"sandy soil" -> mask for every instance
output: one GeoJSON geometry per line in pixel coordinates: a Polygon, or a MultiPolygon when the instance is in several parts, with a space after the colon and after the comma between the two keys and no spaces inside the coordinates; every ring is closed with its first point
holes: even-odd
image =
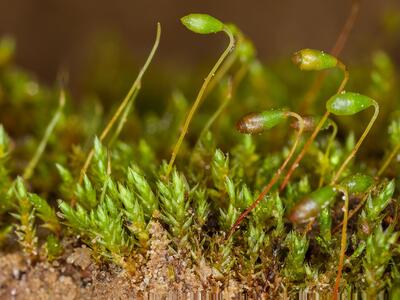
{"type": "Polygon", "coordinates": [[[154,223],[151,229],[152,236],[148,253],[143,257],[138,257],[138,268],[133,276],[115,265],[101,264],[93,260],[90,249],[84,246],[73,247],[74,243],[70,241],[65,241],[65,252],[62,257],[52,262],[41,260],[33,264],[28,263],[22,252],[0,253],[0,299],[97,299],[120,299],[163,298],[186,299],[216,293],[228,298],[238,294],[244,288],[234,281],[230,281],[223,284],[215,278],[212,270],[204,261],[200,261],[197,266],[192,266],[184,253],[172,252],[169,246],[170,242],[160,224],[154,223]]]}

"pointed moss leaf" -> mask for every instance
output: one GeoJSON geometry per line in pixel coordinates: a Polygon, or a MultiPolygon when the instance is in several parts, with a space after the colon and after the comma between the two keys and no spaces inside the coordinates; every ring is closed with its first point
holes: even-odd
{"type": "Polygon", "coordinates": [[[327,208],[322,209],[318,220],[319,221],[320,229],[320,236],[323,240],[325,243],[329,243],[331,240],[331,235],[332,217],[331,212],[329,207],[325,207],[327,208]]]}
{"type": "Polygon", "coordinates": [[[226,191],[229,196],[229,203],[236,206],[237,199],[236,195],[236,191],[235,186],[232,180],[227,176],[225,178],[225,187],[226,191]]]}
{"type": "Polygon", "coordinates": [[[160,198],[162,209],[163,220],[169,225],[172,235],[179,239],[183,239],[187,233],[187,224],[192,222],[192,217],[189,213],[189,207],[190,203],[189,199],[185,199],[188,192],[188,186],[185,177],[174,170],[172,174],[172,179],[166,183],[159,181],[157,185],[160,194],[160,198]]]}
{"type": "Polygon", "coordinates": [[[303,49],[293,54],[292,59],[293,63],[298,66],[302,70],[322,70],[337,67],[338,61],[335,57],[324,52],[319,50],[309,49],[303,49]]]}
{"type": "Polygon", "coordinates": [[[214,185],[218,190],[222,190],[224,189],[224,185],[225,177],[229,175],[229,156],[224,154],[220,149],[217,149],[214,153],[214,155],[211,164],[211,173],[214,185]]]}
{"type": "Polygon", "coordinates": [[[230,229],[234,224],[238,217],[240,213],[238,209],[235,207],[233,203],[230,203],[227,210],[220,209],[220,213],[219,222],[220,226],[223,231],[228,232],[230,229]]]}
{"type": "Polygon", "coordinates": [[[210,212],[210,205],[207,200],[207,193],[205,189],[198,189],[193,192],[193,198],[195,205],[195,213],[196,221],[200,226],[200,227],[204,225],[206,223],[208,216],[210,212]]]}
{"type": "Polygon", "coordinates": [[[400,232],[393,232],[393,227],[388,227],[384,232],[381,226],[378,226],[371,236],[369,236],[366,243],[365,256],[363,260],[363,265],[365,274],[365,278],[368,284],[368,293],[375,293],[384,286],[383,276],[385,271],[389,263],[392,258],[392,247],[396,242],[399,237],[400,232]]]}
{"type": "Polygon", "coordinates": [[[182,24],[195,33],[204,34],[216,33],[221,31],[224,29],[224,25],[222,22],[215,18],[207,14],[189,14],[189,15],[182,17],[181,20],[182,24]]]}
{"type": "Polygon", "coordinates": [[[63,182],[68,183],[72,183],[73,181],[73,177],[69,170],[62,166],[63,165],[57,164],[56,163],[56,167],[63,182]]]}
{"type": "Polygon", "coordinates": [[[136,166],[132,165],[128,170],[127,175],[127,182],[130,187],[134,190],[136,195],[140,201],[142,205],[147,218],[150,218],[157,209],[158,211],[158,201],[142,171],[136,166]]]}
{"type": "Polygon", "coordinates": [[[252,264],[254,265],[260,254],[261,246],[262,248],[265,236],[265,233],[262,228],[263,227],[257,226],[251,222],[248,229],[246,238],[248,247],[247,251],[247,255],[249,256],[251,263],[252,264]]]}
{"type": "Polygon", "coordinates": [[[285,243],[289,251],[286,257],[285,261],[284,274],[292,280],[298,280],[304,277],[305,270],[304,265],[304,261],[306,253],[308,249],[309,244],[307,238],[303,235],[294,231],[292,231],[286,236],[285,243]]]}
{"type": "Polygon", "coordinates": [[[76,196],[80,204],[84,207],[88,209],[94,208],[97,204],[97,198],[96,191],[87,175],[85,173],[83,181],[83,186],[81,185],[77,185],[76,192],[76,196]]]}
{"type": "Polygon", "coordinates": [[[38,239],[36,235],[35,220],[35,211],[28,198],[28,194],[25,187],[23,179],[21,177],[17,177],[16,181],[14,183],[13,191],[15,196],[17,200],[17,213],[11,214],[18,218],[19,223],[15,225],[16,229],[16,234],[22,247],[26,255],[32,256],[36,256],[37,252],[37,245],[38,239]]]}
{"type": "Polygon", "coordinates": [[[58,234],[60,232],[61,228],[57,217],[55,212],[52,207],[48,204],[46,200],[35,194],[29,194],[28,198],[31,203],[34,207],[36,211],[37,215],[44,223],[42,226],[58,234]]]}
{"type": "Polygon", "coordinates": [[[254,200],[254,198],[246,184],[242,184],[237,194],[237,200],[236,207],[237,207],[242,210],[243,210],[250,206],[254,200]]]}
{"type": "Polygon", "coordinates": [[[344,93],[337,94],[333,96],[327,101],[326,105],[326,109],[331,113],[338,115],[352,115],[364,110],[373,105],[375,101],[373,99],[361,94],[350,92],[342,92],[344,93]]]}
{"type": "Polygon", "coordinates": [[[98,137],[95,137],[94,144],[94,148],[93,165],[92,163],[91,167],[92,175],[93,173],[95,179],[94,183],[98,183],[96,181],[101,184],[102,184],[107,180],[108,176],[107,167],[108,161],[107,152],[106,148],[102,145],[98,137]]]}
{"type": "Polygon", "coordinates": [[[63,217],[68,221],[68,225],[72,227],[78,231],[78,232],[82,233],[90,229],[91,226],[90,221],[89,215],[88,213],[81,205],[77,204],[75,209],[71,207],[68,203],[65,202],[60,200],[58,203],[59,208],[62,213],[63,217]]]}
{"type": "Polygon", "coordinates": [[[391,200],[394,192],[395,187],[395,183],[393,179],[392,181],[388,182],[379,193],[377,196],[373,197],[369,196],[367,200],[366,207],[365,206],[368,219],[373,222],[374,221],[378,219],[380,215],[387,206],[391,200]]]}
{"type": "Polygon", "coordinates": [[[17,177],[17,179],[15,183],[14,190],[17,198],[20,199],[27,198],[27,192],[22,177],[17,177]]]}

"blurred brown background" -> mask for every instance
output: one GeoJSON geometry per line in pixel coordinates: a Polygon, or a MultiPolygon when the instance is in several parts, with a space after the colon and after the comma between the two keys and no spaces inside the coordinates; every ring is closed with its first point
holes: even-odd
{"type": "MultiPolygon", "coordinates": [[[[186,30],[179,22],[180,17],[191,12],[208,12],[224,21],[236,23],[254,42],[258,50],[259,57],[265,60],[288,56],[293,51],[305,47],[330,50],[350,10],[351,0],[287,0],[283,1],[269,0],[260,1],[250,0],[209,0],[205,1],[173,0],[146,1],[120,0],[109,1],[101,0],[44,0],[40,1],[28,0],[0,0],[0,35],[11,34],[17,39],[17,63],[31,70],[46,82],[53,82],[61,66],[69,70],[72,84],[79,80],[80,70],[90,58],[91,50],[101,36],[111,34],[119,39],[127,48],[135,61],[142,62],[153,42],[156,22],[160,21],[163,29],[161,45],[155,61],[160,65],[178,66],[199,65],[215,57],[226,41],[222,35],[198,36],[186,30]]],[[[400,0],[363,0],[359,16],[349,41],[343,52],[342,57],[354,56],[361,57],[364,52],[375,47],[388,47],[388,51],[395,55],[400,52],[400,37],[396,36],[389,41],[382,40],[382,19],[384,15],[400,8],[400,0]]]]}

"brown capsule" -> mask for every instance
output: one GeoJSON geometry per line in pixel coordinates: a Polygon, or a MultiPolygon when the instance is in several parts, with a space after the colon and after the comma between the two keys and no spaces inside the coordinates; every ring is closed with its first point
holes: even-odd
{"type": "Polygon", "coordinates": [[[288,217],[291,222],[295,224],[299,224],[308,222],[318,216],[321,210],[329,205],[335,198],[337,192],[335,188],[331,186],[326,186],[316,190],[298,202],[295,205],[290,212],[288,217]]]}
{"type": "Polygon", "coordinates": [[[265,131],[274,127],[286,119],[288,115],[286,111],[280,110],[268,110],[258,113],[250,113],[246,115],[239,120],[236,125],[237,130],[241,133],[250,134],[257,134],[265,131]]]}
{"type": "MultiPolygon", "coordinates": [[[[313,131],[315,127],[316,123],[315,122],[315,118],[311,116],[305,116],[304,118],[303,116],[304,126],[303,130],[307,132],[313,131]]],[[[298,120],[294,120],[290,125],[293,129],[299,130],[300,129],[300,125],[298,120]]]]}
{"type": "Polygon", "coordinates": [[[240,133],[249,134],[257,134],[262,132],[265,130],[263,126],[264,121],[262,115],[258,113],[249,113],[240,119],[236,124],[236,128],[240,133]]]}
{"type": "MultiPolygon", "coordinates": [[[[320,122],[321,118],[320,116],[305,116],[304,118],[303,116],[304,124],[304,131],[310,132],[313,131],[318,124],[320,122]]],[[[334,126],[334,122],[330,119],[327,119],[320,129],[321,131],[324,130],[328,129],[330,126],[334,126]]],[[[293,128],[298,130],[299,128],[299,124],[298,120],[293,121],[290,126],[293,128]]]]}
{"type": "Polygon", "coordinates": [[[296,224],[306,223],[310,221],[316,217],[318,215],[321,208],[320,208],[319,204],[312,199],[306,199],[308,200],[301,201],[296,205],[294,206],[289,215],[288,218],[291,222],[291,223],[296,224]]]}

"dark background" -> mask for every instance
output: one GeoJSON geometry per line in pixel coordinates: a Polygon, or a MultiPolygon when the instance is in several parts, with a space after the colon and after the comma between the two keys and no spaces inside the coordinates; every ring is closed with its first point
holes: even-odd
{"type": "MultiPolygon", "coordinates": [[[[199,36],[187,31],[179,22],[180,17],[191,12],[207,12],[226,22],[234,22],[255,42],[260,59],[268,61],[281,57],[286,57],[296,50],[306,47],[330,50],[349,12],[351,4],[351,0],[268,0],[260,1],[218,0],[198,1],[180,0],[148,1],[116,0],[112,1],[98,0],[45,0],[39,1],[29,0],[0,1],[0,35],[9,34],[15,37],[17,42],[16,62],[36,74],[44,82],[54,82],[61,67],[69,71],[72,85],[80,80],[81,70],[90,58],[92,49],[101,36],[112,35],[127,48],[130,55],[139,63],[143,61],[153,43],[156,22],[160,20],[163,30],[161,43],[156,59],[157,65],[184,66],[200,65],[214,58],[226,42],[224,35],[199,36]]],[[[400,39],[398,35],[390,41],[382,41],[383,16],[400,9],[400,0],[364,0],[355,27],[341,57],[361,57],[373,47],[388,47],[388,51],[395,57],[400,50],[400,39]]]]}

